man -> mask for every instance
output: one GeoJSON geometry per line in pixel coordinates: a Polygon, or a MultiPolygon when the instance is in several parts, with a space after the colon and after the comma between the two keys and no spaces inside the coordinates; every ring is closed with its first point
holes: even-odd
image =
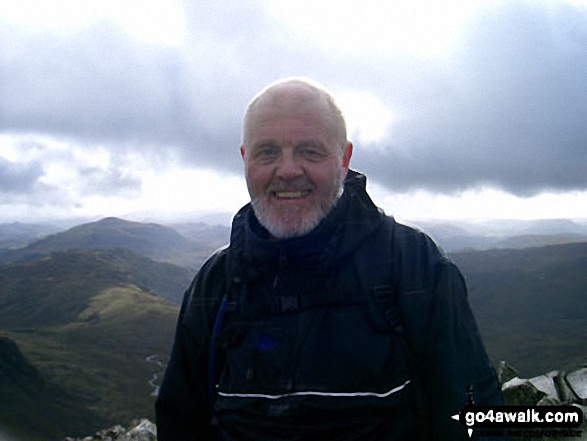
{"type": "Polygon", "coordinates": [[[476,404],[499,404],[499,388],[468,305],[464,282],[457,268],[445,258],[427,235],[400,224],[378,210],[365,191],[365,177],[348,169],[354,146],[347,140],[344,120],[332,97],[323,89],[306,80],[290,79],[271,84],[253,99],[245,112],[241,150],[251,201],[234,218],[229,247],[216,253],[205,263],[185,295],[172,354],[156,405],[159,441],[224,439],[229,440],[453,440],[468,439],[465,428],[451,418],[466,404],[471,391],[476,404]]]}

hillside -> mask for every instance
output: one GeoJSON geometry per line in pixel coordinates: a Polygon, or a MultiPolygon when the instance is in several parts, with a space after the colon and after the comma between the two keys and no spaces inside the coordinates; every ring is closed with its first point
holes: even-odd
{"type": "Polygon", "coordinates": [[[137,255],[130,250],[114,249],[104,249],[91,251],[77,250],[51,253],[38,259],[0,267],[0,309],[6,316],[2,322],[3,328],[15,324],[19,326],[42,326],[66,322],[74,318],[84,308],[95,293],[106,287],[122,284],[134,284],[167,300],[178,306],[193,274],[189,270],[169,264],[157,262],[137,255]]]}
{"type": "Polygon", "coordinates": [[[77,249],[90,250],[106,248],[121,248],[128,249],[153,260],[167,262],[194,270],[200,267],[203,262],[216,247],[216,238],[210,243],[205,231],[188,239],[173,229],[156,224],[146,224],[138,222],[133,222],[111,217],[95,222],[83,224],[46,237],[19,249],[9,250],[0,255],[0,265],[12,262],[34,259],[52,252],[77,249]]]}
{"type": "MultiPolygon", "coordinates": [[[[21,352],[32,368],[11,369],[29,373],[22,381],[13,376],[7,377],[5,388],[10,388],[12,425],[19,423],[33,432],[42,426],[43,439],[63,439],[61,429],[43,424],[32,424],[31,420],[48,412],[77,422],[77,426],[68,425],[68,435],[81,435],[118,422],[127,422],[138,417],[153,417],[153,391],[149,381],[160,368],[146,359],[155,353],[166,357],[172,343],[178,309],[158,294],[163,294],[177,302],[189,283],[190,271],[171,265],[152,261],[127,250],[76,250],[56,252],[35,260],[11,264],[0,268],[0,330],[6,339],[17,345],[18,351],[13,348],[13,353],[21,352]],[[59,411],[47,408],[48,403],[58,404],[60,400],[31,399],[39,388],[46,391],[56,390],[55,397],[63,396],[68,407],[59,411]]],[[[3,414],[0,423],[11,419],[3,414]]]]}
{"type": "MultiPolygon", "coordinates": [[[[191,243],[168,228],[109,219],[84,225],[39,241],[11,256],[10,262],[0,266],[0,352],[0,360],[17,360],[11,364],[0,365],[0,391],[14,398],[9,409],[0,407],[0,434],[4,424],[23,426],[47,439],[60,439],[61,432],[49,423],[62,419],[75,421],[79,426],[68,428],[68,436],[82,436],[113,424],[128,424],[135,418],[153,418],[153,387],[148,382],[160,369],[148,356],[155,355],[165,358],[172,342],[180,299],[195,272],[169,263],[158,262],[137,253],[153,253],[163,243],[168,244],[168,253],[178,255],[183,243],[191,243]],[[55,415],[43,421],[40,415],[55,415]],[[44,391],[56,398],[50,401],[44,391]],[[140,243],[149,237],[149,244],[140,243]],[[71,417],[72,409],[78,416],[71,417]]],[[[528,377],[556,369],[575,367],[587,361],[587,242],[513,250],[463,251],[451,255],[461,268],[468,282],[470,298],[491,358],[496,363],[501,359],[516,367],[522,376],[528,377]]],[[[210,231],[206,225],[187,224],[178,227],[185,235],[204,236],[210,231]]],[[[225,229],[219,229],[207,239],[209,245],[222,240],[225,229]]]]}
{"type": "Polygon", "coordinates": [[[42,376],[38,369],[31,364],[22,354],[14,341],[7,337],[0,335],[0,397],[10,397],[9,400],[0,400],[0,439],[4,440],[8,433],[18,439],[33,441],[46,439],[46,433],[63,438],[73,431],[80,432],[86,427],[98,425],[106,420],[88,409],[80,408],[76,405],[76,397],[67,392],[42,376]]]}
{"type": "Polygon", "coordinates": [[[470,302],[475,313],[490,355],[494,361],[505,360],[517,368],[523,376],[533,376],[554,369],[568,369],[587,362],[587,242],[516,250],[511,249],[461,252],[450,255],[462,270],[468,282],[470,302]]]}

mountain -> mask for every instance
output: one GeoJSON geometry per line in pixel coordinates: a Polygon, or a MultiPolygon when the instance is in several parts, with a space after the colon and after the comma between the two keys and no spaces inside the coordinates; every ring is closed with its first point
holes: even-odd
{"type": "Polygon", "coordinates": [[[413,224],[422,229],[434,238],[441,247],[449,252],[467,249],[485,250],[499,248],[523,248],[581,242],[587,242],[587,224],[565,219],[559,220],[547,220],[500,220],[471,222],[463,221],[441,222],[422,222],[413,224]]]}
{"type": "Polygon", "coordinates": [[[156,262],[138,255],[129,250],[119,249],[104,249],[102,250],[78,250],[55,252],[35,260],[0,267],[0,310],[6,314],[2,322],[2,326],[12,325],[29,326],[50,325],[67,322],[75,317],[85,307],[96,292],[107,287],[125,284],[133,284],[148,292],[152,292],[178,306],[193,274],[188,270],[171,264],[156,262]]]}
{"type": "Polygon", "coordinates": [[[554,369],[567,369],[584,364],[587,360],[587,258],[587,242],[533,248],[478,251],[469,250],[450,254],[460,267],[468,283],[470,304],[474,311],[489,353],[494,362],[505,360],[525,376],[531,376],[554,369]]]}
{"type": "MultiPolygon", "coordinates": [[[[6,423],[12,428],[20,425],[40,436],[38,428],[43,427],[42,439],[57,440],[62,434],[49,422],[74,420],[80,425],[69,429],[67,436],[84,436],[100,428],[120,423],[127,425],[136,418],[153,418],[153,386],[151,380],[162,369],[153,361],[155,355],[164,362],[172,343],[181,297],[194,274],[193,270],[171,264],[168,260],[196,263],[228,238],[228,229],[211,227],[204,224],[177,224],[172,228],[108,218],[100,221],[78,226],[4,254],[4,264],[0,264],[0,393],[11,397],[11,406],[0,407],[0,435],[6,423]],[[79,412],[79,418],[69,416],[71,408],[79,412]],[[41,415],[53,415],[43,422],[41,415]],[[51,394],[57,397],[53,401],[46,399],[51,394]]],[[[516,367],[521,375],[528,377],[551,370],[575,367],[587,362],[587,242],[519,249],[470,250],[451,253],[468,281],[470,300],[491,358],[495,363],[504,360],[516,367]]],[[[453,227],[451,231],[457,235],[463,232],[453,227]]]]}
{"type": "Polygon", "coordinates": [[[146,224],[138,222],[133,222],[111,217],[97,221],[76,226],[65,231],[54,234],[32,243],[20,249],[7,251],[0,256],[0,264],[29,259],[33,259],[51,252],[75,249],[126,248],[153,260],[168,262],[195,270],[200,267],[203,262],[215,248],[216,242],[209,244],[204,228],[199,235],[188,239],[171,228],[156,224],[146,224]]]}
{"type": "Polygon", "coordinates": [[[184,232],[192,234],[192,239],[187,239],[172,229],[161,225],[130,222],[114,218],[107,218],[100,221],[80,225],[33,242],[19,249],[6,250],[0,257],[0,331],[5,352],[0,354],[3,363],[10,353],[17,364],[0,363],[0,391],[11,398],[9,408],[0,408],[0,435],[6,437],[15,431],[27,431],[26,439],[58,440],[66,436],[80,436],[118,422],[129,422],[138,417],[153,417],[153,377],[161,374],[161,366],[152,360],[165,361],[171,346],[181,299],[197,268],[222,240],[222,231],[203,225],[185,225],[184,232]],[[174,260],[184,266],[173,265],[174,260]]]}
{"type": "MultiPolygon", "coordinates": [[[[191,271],[170,264],[155,262],[124,249],[103,249],[99,250],[75,250],[54,252],[36,259],[0,266],[0,328],[4,341],[5,352],[17,353],[15,347],[23,354],[8,372],[23,372],[25,378],[8,375],[11,400],[9,412],[0,415],[0,423],[20,424],[35,434],[43,434],[42,439],[58,440],[64,437],[59,425],[33,424],[40,414],[54,415],[53,421],[76,421],[76,426],[69,425],[67,435],[78,436],[93,432],[99,428],[145,416],[153,418],[153,387],[149,382],[161,368],[149,360],[151,355],[166,357],[170,350],[179,309],[162,297],[173,298],[176,304],[189,283],[191,271]],[[47,402],[43,391],[64,399],[47,402]],[[63,409],[47,408],[48,404],[64,402],[63,409]],[[72,409],[81,416],[74,416],[72,409]]],[[[2,360],[11,358],[2,354],[2,360]]]]}

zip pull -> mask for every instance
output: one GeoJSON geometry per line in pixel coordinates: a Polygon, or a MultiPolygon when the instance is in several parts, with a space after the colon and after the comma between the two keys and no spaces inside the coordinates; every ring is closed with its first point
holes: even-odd
{"type": "Polygon", "coordinates": [[[287,262],[287,253],[284,247],[281,247],[279,251],[278,262],[277,270],[273,281],[272,287],[275,291],[277,287],[280,279],[280,275],[287,262]]]}

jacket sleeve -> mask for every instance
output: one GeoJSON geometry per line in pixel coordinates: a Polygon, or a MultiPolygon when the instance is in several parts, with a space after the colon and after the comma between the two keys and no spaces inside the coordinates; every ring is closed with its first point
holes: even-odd
{"type": "Polygon", "coordinates": [[[207,364],[211,325],[224,284],[224,270],[219,255],[214,255],[201,269],[185,294],[178,319],[175,338],[170,358],[155,406],[157,428],[159,441],[186,441],[213,440],[212,422],[210,399],[208,395],[207,364]]]}
{"type": "Polygon", "coordinates": [[[422,233],[407,233],[402,241],[400,265],[404,267],[403,288],[400,300],[412,351],[418,380],[423,390],[422,410],[431,439],[456,441],[469,439],[466,428],[450,417],[459,412],[467,402],[467,389],[472,386],[474,403],[480,405],[494,405],[503,404],[497,377],[485,350],[477,325],[468,302],[465,280],[456,265],[441,254],[432,240],[422,233]]]}
{"type": "Polygon", "coordinates": [[[435,432],[443,435],[442,439],[467,439],[464,426],[451,418],[461,410],[468,400],[468,389],[472,389],[473,402],[478,405],[498,405],[503,404],[498,380],[484,347],[479,330],[469,305],[465,281],[457,267],[450,261],[444,259],[436,266],[434,279],[431,314],[425,342],[426,350],[426,364],[430,369],[431,375],[424,380],[431,396],[432,410],[433,417],[431,421],[435,432]]]}

